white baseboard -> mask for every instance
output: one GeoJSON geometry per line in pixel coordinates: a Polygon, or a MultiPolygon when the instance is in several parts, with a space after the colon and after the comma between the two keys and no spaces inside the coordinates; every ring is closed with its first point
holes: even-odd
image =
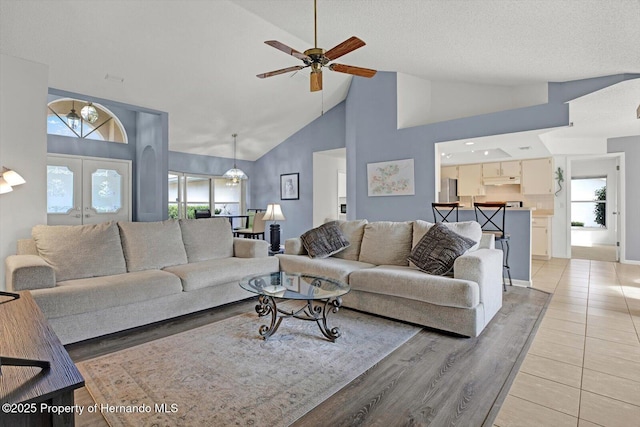
{"type": "Polygon", "coordinates": [[[632,260],[621,260],[620,263],[623,264],[640,265],[640,261],[632,260]]]}
{"type": "MultiPolygon", "coordinates": [[[[513,286],[526,287],[532,287],[532,283],[531,281],[515,279],[512,279],[513,286]]],[[[507,285],[509,285],[509,282],[508,278],[505,278],[504,280],[507,285]]]]}

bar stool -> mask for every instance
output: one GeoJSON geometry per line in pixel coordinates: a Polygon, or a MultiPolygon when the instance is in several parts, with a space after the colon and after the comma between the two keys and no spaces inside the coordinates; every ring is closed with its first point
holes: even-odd
{"type": "Polygon", "coordinates": [[[448,216],[455,212],[455,221],[458,222],[458,212],[459,202],[444,203],[446,202],[438,203],[432,203],[432,207],[434,222],[449,222],[448,216]]]}
{"type": "MultiPolygon", "coordinates": [[[[476,220],[481,226],[483,232],[494,234],[496,242],[499,242],[503,253],[503,272],[506,271],[509,281],[511,287],[512,283],[509,264],[509,247],[510,235],[505,232],[506,202],[474,202],[476,220]]],[[[506,285],[503,273],[503,290],[506,291],[506,285]]]]}

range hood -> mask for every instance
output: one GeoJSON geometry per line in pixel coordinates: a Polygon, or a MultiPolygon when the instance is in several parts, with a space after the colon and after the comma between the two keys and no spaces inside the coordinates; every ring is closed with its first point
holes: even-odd
{"type": "Polygon", "coordinates": [[[518,176],[502,176],[498,177],[488,177],[483,179],[483,184],[486,186],[495,185],[493,186],[506,185],[519,185],[521,182],[521,178],[518,176]]]}

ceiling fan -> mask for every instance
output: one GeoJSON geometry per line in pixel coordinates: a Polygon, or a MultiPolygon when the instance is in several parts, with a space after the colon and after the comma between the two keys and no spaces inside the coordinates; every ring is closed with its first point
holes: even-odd
{"type": "Polygon", "coordinates": [[[371,78],[376,74],[376,70],[341,64],[328,64],[332,61],[365,45],[365,42],[357,37],[353,36],[331,49],[327,51],[317,46],[317,0],[314,0],[314,47],[305,51],[302,53],[280,42],[273,40],[265,41],[266,44],[297,58],[301,60],[305,64],[277,70],[257,75],[258,78],[265,78],[277,75],[300,70],[309,67],[311,68],[310,79],[310,90],[313,92],[322,90],[322,67],[326,67],[333,71],[364,77],[371,78]]]}

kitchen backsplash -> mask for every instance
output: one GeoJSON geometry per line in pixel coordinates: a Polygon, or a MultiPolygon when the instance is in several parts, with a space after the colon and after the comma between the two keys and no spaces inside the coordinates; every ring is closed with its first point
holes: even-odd
{"type": "Polygon", "coordinates": [[[485,186],[485,196],[474,196],[472,201],[472,196],[466,197],[460,197],[460,202],[466,206],[471,207],[473,201],[481,202],[492,201],[523,201],[523,207],[531,207],[537,210],[554,211],[554,195],[526,195],[520,194],[520,185],[505,185],[503,186],[485,186]]]}

